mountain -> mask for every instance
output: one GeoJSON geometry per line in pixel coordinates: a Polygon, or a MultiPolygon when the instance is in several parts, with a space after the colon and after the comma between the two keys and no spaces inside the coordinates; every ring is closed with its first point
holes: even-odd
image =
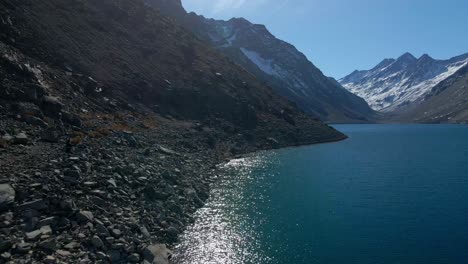
{"type": "Polygon", "coordinates": [[[169,20],[144,6],[140,1],[117,0],[91,1],[73,1],[66,4],[56,0],[47,0],[42,4],[31,1],[9,1],[2,4],[8,7],[3,12],[15,12],[11,15],[4,14],[5,19],[14,15],[16,20],[2,25],[2,41],[15,48],[26,55],[51,65],[89,76],[107,88],[104,93],[119,94],[144,105],[155,112],[181,119],[198,119],[221,118],[237,126],[250,129],[260,128],[266,119],[273,118],[290,126],[295,118],[304,118],[303,122],[308,123],[307,118],[287,101],[274,94],[271,89],[214,50],[195,38],[191,33],[175,25],[169,20]]]}
{"type": "Polygon", "coordinates": [[[399,121],[407,121],[431,123],[468,123],[468,64],[432,88],[425,96],[422,103],[397,114],[395,119],[399,121]]]}
{"type": "Polygon", "coordinates": [[[174,244],[178,236],[193,219],[192,215],[208,197],[210,185],[216,178],[216,165],[237,155],[257,150],[341,140],[347,138],[343,134],[306,114],[289,101],[274,93],[272,89],[186,30],[138,0],[6,0],[0,2],[0,219],[2,226],[0,237],[2,263],[168,263],[169,251],[161,243],[174,244]]]}
{"type": "Polygon", "coordinates": [[[290,99],[306,112],[328,122],[367,122],[373,118],[374,113],[363,99],[356,96],[345,89],[337,82],[327,77],[316,67],[299,51],[292,45],[277,38],[269,32],[264,25],[254,24],[243,18],[234,18],[227,21],[210,19],[193,13],[187,13],[178,0],[146,0],[147,4],[154,7],[197,35],[201,39],[207,42],[258,78],[270,86],[278,93],[290,99]]]}
{"type": "Polygon", "coordinates": [[[436,60],[425,54],[419,58],[415,58],[411,53],[405,53],[397,59],[385,59],[371,70],[355,71],[349,75],[339,80],[340,84],[350,91],[364,98],[370,105],[373,109],[386,112],[394,111],[411,104],[417,104],[423,101],[426,95],[436,86],[441,82],[454,74],[463,67],[468,64],[468,53],[446,60],[436,60]]]}

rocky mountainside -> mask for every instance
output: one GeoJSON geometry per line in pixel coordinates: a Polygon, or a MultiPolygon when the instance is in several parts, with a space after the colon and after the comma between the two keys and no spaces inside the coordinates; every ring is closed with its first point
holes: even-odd
{"type": "Polygon", "coordinates": [[[340,140],[346,136],[321,122],[312,119],[247,72],[179,26],[138,0],[7,0],[0,3],[0,263],[168,263],[170,253],[166,246],[175,243],[178,235],[192,219],[191,215],[208,197],[210,182],[216,179],[216,164],[235,155],[262,149],[340,140]]]}
{"type": "Polygon", "coordinates": [[[335,81],[327,77],[317,68],[299,51],[292,45],[273,36],[265,26],[254,24],[242,18],[234,18],[228,21],[209,19],[194,13],[187,13],[182,6],[180,0],[146,0],[147,4],[156,8],[190,30],[264,82],[274,88],[276,92],[290,99],[306,112],[326,121],[335,122],[367,122],[373,118],[374,113],[363,99],[356,96],[345,89],[335,81]]]}
{"type": "Polygon", "coordinates": [[[422,103],[414,107],[408,109],[400,113],[396,113],[396,117],[395,120],[402,121],[409,121],[431,123],[468,123],[468,64],[454,74],[447,78],[431,89],[431,91],[426,94],[422,103]]]}
{"type": "Polygon", "coordinates": [[[435,60],[426,54],[417,59],[411,53],[406,53],[397,59],[386,59],[370,70],[356,71],[338,81],[350,91],[364,98],[370,104],[373,109],[388,112],[394,111],[412,104],[417,104],[423,101],[426,96],[436,86],[445,79],[449,78],[468,63],[468,53],[463,55],[446,60],[435,60]]]}

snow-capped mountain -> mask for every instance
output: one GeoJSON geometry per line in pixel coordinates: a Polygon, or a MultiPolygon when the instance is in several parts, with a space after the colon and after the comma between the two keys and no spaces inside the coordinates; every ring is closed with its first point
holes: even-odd
{"type": "Polygon", "coordinates": [[[395,121],[435,123],[468,123],[468,64],[454,74],[447,78],[431,89],[431,91],[424,96],[424,101],[419,104],[415,105],[395,114],[394,117],[395,121]]]}
{"type": "Polygon", "coordinates": [[[422,102],[431,89],[454,74],[459,70],[468,64],[468,53],[448,60],[436,60],[425,54],[419,58],[414,57],[411,53],[406,53],[397,59],[385,59],[371,70],[361,71],[355,71],[349,75],[339,80],[340,84],[350,91],[364,98],[370,105],[373,109],[388,112],[397,110],[404,106],[415,104],[422,102]]]}
{"type": "Polygon", "coordinates": [[[234,18],[227,21],[210,19],[198,15],[194,13],[187,13],[180,4],[180,0],[145,0],[148,4],[155,7],[178,22],[183,26],[189,29],[202,39],[208,42],[245,69],[270,86],[278,93],[288,98],[305,111],[323,120],[335,122],[368,122],[375,113],[363,99],[346,90],[336,81],[327,77],[316,67],[299,51],[292,45],[277,38],[269,32],[265,26],[252,23],[242,18],[234,18]]]}

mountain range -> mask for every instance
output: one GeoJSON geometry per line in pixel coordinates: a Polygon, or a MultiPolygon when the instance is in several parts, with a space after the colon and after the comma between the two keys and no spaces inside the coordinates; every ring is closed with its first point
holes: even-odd
{"type": "Polygon", "coordinates": [[[147,4],[156,8],[163,14],[169,16],[177,23],[188,29],[200,38],[271,87],[278,93],[288,98],[294,102],[303,110],[309,114],[328,122],[370,122],[376,114],[363,99],[346,90],[335,80],[326,76],[316,67],[299,51],[292,45],[275,37],[268,30],[264,25],[254,24],[243,18],[234,18],[227,21],[221,20],[209,19],[194,13],[187,13],[179,0],[146,0],[147,4]]]}
{"type": "Polygon", "coordinates": [[[350,91],[364,98],[370,105],[375,110],[386,112],[403,111],[408,108],[414,108],[425,101],[434,94],[434,88],[440,84],[443,85],[444,80],[449,80],[468,64],[468,53],[445,60],[437,60],[425,54],[418,58],[409,53],[405,53],[397,59],[385,59],[375,67],[369,70],[355,71],[343,78],[339,80],[340,84],[350,91]]]}

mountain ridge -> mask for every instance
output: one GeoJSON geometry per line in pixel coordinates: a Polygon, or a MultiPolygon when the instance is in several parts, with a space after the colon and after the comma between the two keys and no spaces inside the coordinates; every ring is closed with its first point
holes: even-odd
{"type": "Polygon", "coordinates": [[[418,58],[409,53],[405,53],[397,59],[385,59],[376,66],[369,70],[355,71],[349,75],[344,77],[339,80],[340,84],[352,92],[366,99],[373,109],[388,112],[396,111],[411,104],[417,104],[421,102],[426,94],[435,86],[458,71],[468,63],[468,53],[463,54],[446,60],[437,60],[426,54],[424,54],[418,58]]]}
{"type": "Polygon", "coordinates": [[[308,60],[304,54],[299,51],[292,45],[275,37],[268,30],[264,25],[254,24],[243,18],[233,18],[227,21],[223,20],[209,19],[195,13],[187,13],[184,8],[161,0],[146,0],[147,4],[151,5],[193,32],[238,64],[275,89],[275,91],[293,101],[302,109],[310,114],[326,121],[339,122],[369,122],[373,119],[375,114],[363,99],[358,97],[344,89],[339,84],[332,81],[308,60]]]}

